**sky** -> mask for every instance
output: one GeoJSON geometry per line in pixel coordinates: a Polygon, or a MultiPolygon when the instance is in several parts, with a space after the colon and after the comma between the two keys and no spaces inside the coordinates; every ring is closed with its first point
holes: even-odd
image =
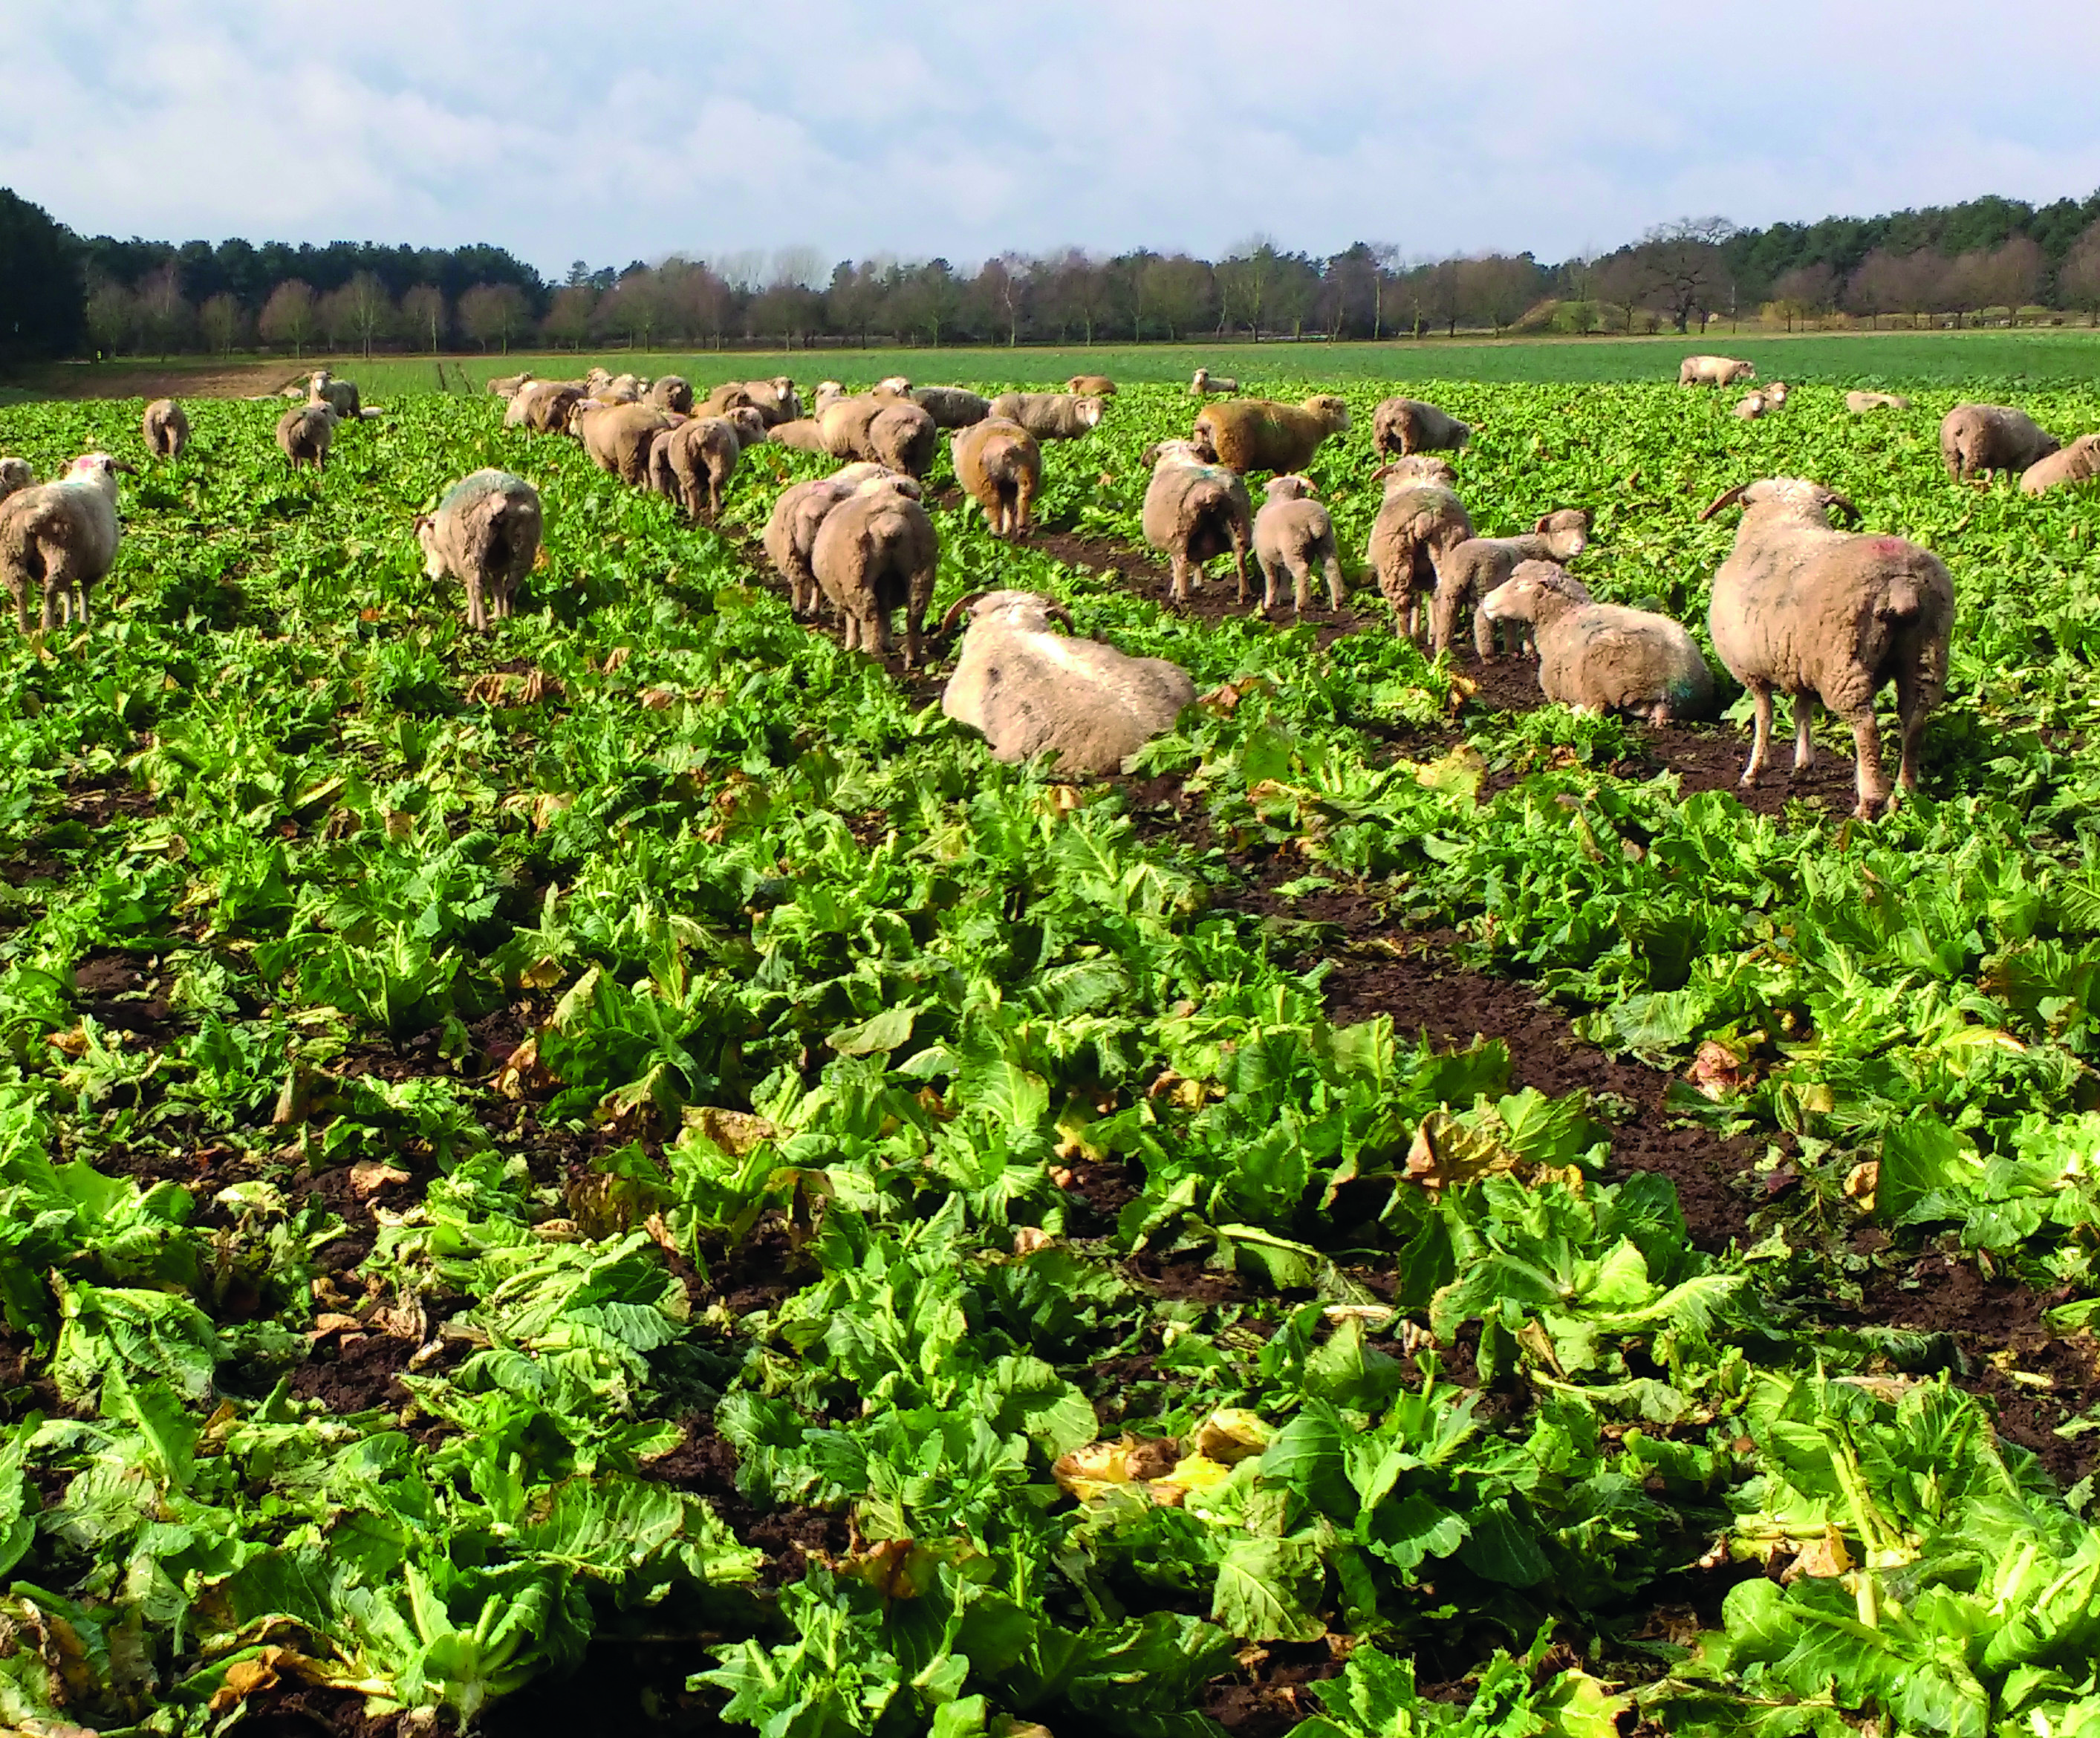
{"type": "Polygon", "coordinates": [[[325,6],[264,0],[15,0],[38,15],[10,24],[11,99],[0,108],[0,180],[84,234],[505,245],[554,276],[580,256],[593,265],[810,247],[818,258],[942,256],[960,267],[1005,250],[1184,249],[1212,258],[1255,236],[1324,255],[1358,240],[1395,244],[1410,258],[1498,249],[1553,260],[1608,248],[1676,216],[1719,214],[1746,225],[1890,210],[1996,192],[2039,202],[2100,188],[2100,8],[2075,0],[1712,0],[1704,5],[1499,0],[1493,5],[1125,0],[1064,4],[792,0],[617,7],[569,0],[360,0],[325,6]]]}

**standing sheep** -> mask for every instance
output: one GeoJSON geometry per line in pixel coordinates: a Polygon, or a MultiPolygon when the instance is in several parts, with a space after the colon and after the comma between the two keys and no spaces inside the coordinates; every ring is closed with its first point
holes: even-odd
{"type": "Polygon", "coordinates": [[[1238,394],[1240,384],[1236,378],[1212,375],[1207,368],[1198,368],[1194,371],[1189,395],[1202,398],[1212,395],[1229,395],[1238,394]]]}
{"type": "Polygon", "coordinates": [[[1510,580],[1520,562],[1565,563],[1586,548],[1591,515],[1584,509],[1562,509],[1538,518],[1531,533],[1508,538],[1471,538],[1456,545],[1436,562],[1436,584],[1431,610],[1431,642],[1433,652],[1443,653],[1454,642],[1462,614],[1472,608],[1475,648],[1483,662],[1494,655],[1497,621],[1508,621],[1511,652],[1520,651],[1528,637],[1522,617],[1492,618],[1481,606],[1486,595],[1510,580]]]}
{"type": "Polygon", "coordinates": [[[491,620],[509,619],[518,587],[532,567],[540,545],[543,525],[540,497],[526,480],[497,469],[483,469],[470,474],[446,492],[434,515],[418,515],[414,526],[429,577],[435,580],[449,576],[461,581],[465,593],[469,629],[475,632],[487,632],[491,620]]]}
{"type": "Polygon", "coordinates": [[[507,399],[513,398],[535,378],[528,371],[507,377],[492,377],[486,383],[486,391],[507,399]]]}
{"type": "Polygon", "coordinates": [[[944,633],[966,608],[971,620],[942,699],[942,712],[982,732],[996,761],[1013,762],[1055,752],[1059,774],[1112,774],[1146,741],[1170,730],[1195,696],[1194,685],[1184,668],[1164,659],[1133,657],[1097,641],[1055,635],[1051,623],[1072,624],[1064,607],[1047,596],[1002,589],[963,598],[948,612],[944,633]]]}
{"type": "Polygon", "coordinates": [[[1723,386],[1756,378],[1756,369],[1751,363],[1714,355],[1692,355],[1686,358],[1681,362],[1678,383],[1681,386],[1703,385],[1723,386]]]}
{"type": "Polygon", "coordinates": [[[989,414],[1018,423],[1039,440],[1077,439],[1100,424],[1106,408],[1101,398],[1079,397],[1069,394],[1007,393],[991,399],[989,414]]]}
{"type": "Polygon", "coordinates": [[[1845,403],[1848,412],[1856,415],[1884,408],[1905,410],[1910,408],[1911,402],[1907,397],[1875,391],[1854,390],[1846,394],[1845,403]]]}
{"type": "Polygon", "coordinates": [[[1715,576],[1709,619],[1710,634],[1721,661],[1752,694],[1755,710],[1754,743],[1740,783],[1755,786],[1768,752],[1776,688],[1793,697],[1797,725],[1795,771],[1805,770],[1813,758],[1811,726],[1818,700],[1851,723],[1855,743],[1857,815],[1870,819],[1890,797],[1882,769],[1874,705],[1880,688],[1895,680],[1904,736],[1899,787],[1914,791],[1917,749],[1926,714],[1943,697],[1956,596],[1948,569],[1932,553],[1893,536],[1847,535],[1829,526],[1830,508],[1855,511],[1842,495],[1805,479],[1767,479],[1728,490],[1705,509],[1702,520],[1739,501],[1745,509],[1732,553],[1715,576]]]}
{"type": "Polygon", "coordinates": [[[907,612],[903,662],[908,670],[920,661],[924,619],[935,581],[938,547],[935,527],[915,495],[877,479],[832,507],[822,520],[811,549],[811,567],[825,596],[843,618],[843,645],[884,659],[889,652],[891,614],[901,606],[907,612]]]}
{"type": "Polygon", "coordinates": [[[142,419],[142,431],[148,450],[156,458],[171,459],[178,457],[188,443],[191,431],[188,418],[179,404],[171,399],[163,399],[148,405],[142,419]]]}
{"type": "Polygon", "coordinates": [[[1035,438],[1018,423],[999,418],[988,418],[957,431],[951,445],[953,466],[961,488],[982,507],[993,536],[1016,538],[1029,530],[1033,501],[1039,488],[1043,463],[1040,448],[1035,438]]]}
{"type": "Polygon", "coordinates": [[[1414,639],[1420,637],[1421,600],[1436,589],[1439,567],[1457,548],[1473,536],[1472,523],[1453,487],[1456,474],[1447,461],[1433,457],[1415,456],[1390,462],[1374,473],[1372,480],[1384,483],[1383,497],[1370,537],[1367,558],[1394,616],[1396,629],[1414,639]]]}
{"type": "Polygon", "coordinates": [[[1265,502],[1254,518],[1251,536],[1254,554],[1264,578],[1264,611],[1277,609],[1283,577],[1287,573],[1293,582],[1294,610],[1301,615],[1310,606],[1312,574],[1316,567],[1324,573],[1331,608],[1338,611],[1345,608],[1346,599],[1335,530],[1327,509],[1314,498],[1317,491],[1308,479],[1293,474],[1272,478],[1265,486],[1265,502]]]}
{"type": "Polygon", "coordinates": [[[589,399],[579,401],[571,412],[569,430],[579,438],[587,454],[599,469],[617,475],[633,486],[641,487],[648,482],[650,457],[656,433],[673,426],[677,420],[668,413],[641,404],[607,404],[589,399]]]}
{"type": "Polygon", "coordinates": [[[2022,474],[2019,487],[2024,494],[2038,495],[2054,487],[2089,481],[2100,474],[2100,434],[2089,434],[2076,438],[2070,444],[2027,468],[2022,474]]]}
{"type": "Polygon", "coordinates": [[[744,440],[735,423],[721,417],[691,417],[653,434],[648,462],[648,481],[656,492],[683,505],[690,521],[699,521],[704,504],[709,518],[720,517],[722,492],[737,468],[744,440]]]}
{"type": "Polygon", "coordinates": [[[82,629],[89,625],[88,593],[92,584],[106,576],[113,564],[120,540],[117,474],[131,474],[133,467],[103,453],[91,453],[75,459],[60,481],[18,490],[0,501],[0,578],[15,600],[20,631],[30,632],[27,600],[33,589],[42,593],[42,629],[50,631],[60,615],[82,629]]]}
{"type": "Polygon", "coordinates": [[[1710,717],[1714,708],[1714,686],[1710,672],[1692,638],[1679,623],[1660,614],[1592,602],[1586,589],[1551,561],[1527,560],[1483,600],[1483,610],[1492,622],[1527,624],[1537,640],[1540,688],[1547,699],[1580,709],[1600,712],[1625,712],[1661,726],[1677,719],[1710,717]]]}
{"type": "Polygon", "coordinates": [[[2023,412],[2011,407],[1971,404],[1957,406],[1943,418],[1939,437],[1941,454],[1950,479],[1961,482],[1989,471],[2022,473],[2060,450],[2058,439],[2037,426],[2023,412]]]}
{"type": "Polygon", "coordinates": [[[340,420],[356,420],[363,415],[359,389],[353,382],[336,380],[327,368],[321,368],[315,372],[309,380],[308,403],[325,403],[333,408],[340,420]]]}
{"type": "Polygon", "coordinates": [[[1343,433],[1352,426],[1348,406],[1339,396],[1320,394],[1296,406],[1261,399],[1234,400],[1207,404],[1197,417],[1193,438],[1201,454],[1243,474],[1256,470],[1286,473],[1304,470],[1326,437],[1343,433]]]}
{"type": "Polygon", "coordinates": [[[677,375],[666,375],[659,377],[651,384],[645,401],[657,408],[680,414],[689,414],[693,408],[694,394],[690,382],[677,375]]]}
{"type": "Polygon", "coordinates": [[[909,396],[933,417],[938,428],[945,430],[964,428],[982,421],[991,414],[990,400],[978,394],[954,386],[919,386],[909,396]]]}
{"type": "Polygon", "coordinates": [[[811,560],[816,534],[831,509],[863,487],[881,480],[880,485],[917,498],[917,483],[865,461],[846,465],[831,475],[792,485],[777,498],[763,537],[764,547],[777,572],[789,588],[792,609],[797,619],[811,620],[818,615],[822,594],[811,560]]]}
{"type": "Polygon", "coordinates": [[[276,440],[293,468],[308,464],[318,473],[324,470],[337,420],[336,412],[325,401],[314,401],[288,409],[279,420],[276,430],[276,440]]]}
{"type": "Polygon", "coordinates": [[[1377,406],[1374,414],[1374,448],[1381,458],[1396,455],[1405,457],[1420,452],[1461,449],[1466,445],[1472,431],[1471,426],[1425,402],[1402,397],[1387,398],[1377,406]]]}
{"type": "Polygon", "coordinates": [[[1158,443],[1145,452],[1143,461],[1153,468],[1140,513],[1143,533],[1149,545],[1168,553],[1171,570],[1171,598],[1177,604],[1187,602],[1192,573],[1200,586],[1203,562],[1229,550],[1234,559],[1238,583],[1238,600],[1245,604],[1251,598],[1246,560],[1251,538],[1251,506],[1244,482],[1233,470],[1207,461],[1189,441],[1171,440],[1158,443]]]}
{"type": "Polygon", "coordinates": [[[504,412],[503,426],[506,428],[520,428],[536,434],[555,434],[567,431],[571,413],[584,396],[580,386],[572,382],[529,381],[512,396],[504,412]]]}

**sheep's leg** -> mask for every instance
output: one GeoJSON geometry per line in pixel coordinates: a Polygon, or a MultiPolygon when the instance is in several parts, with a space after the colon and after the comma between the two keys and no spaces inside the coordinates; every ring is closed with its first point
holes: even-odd
{"type": "Polygon", "coordinates": [[[877,605],[860,620],[860,638],[862,649],[880,662],[886,662],[890,650],[889,610],[877,605]]]}
{"type": "Polygon", "coordinates": [[[1774,712],[1773,691],[1768,682],[1751,684],[1754,712],[1752,754],[1739,783],[1746,788],[1757,786],[1767,756],[1774,712]]]}
{"type": "Polygon", "coordinates": [[[1301,555],[1292,567],[1294,586],[1293,603],[1295,614],[1302,615],[1311,607],[1311,567],[1308,561],[1301,555]]]}
{"type": "Polygon", "coordinates": [[[1897,783],[1900,792],[1914,792],[1917,787],[1917,760],[1928,709],[1915,660],[1906,660],[1897,673],[1897,699],[1902,732],[1901,757],[1897,783]]]}
{"type": "Polygon", "coordinates": [[[1347,609],[1347,595],[1338,558],[1330,553],[1324,560],[1325,577],[1331,607],[1337,613],[1347,609]]]}
{"type": "Polygon", "coordinates": [[[488,626],[482,584],[479,576],[470,575],[465,580],[465,589],[468,624],[471,632],[486,632],[488,626]]]}
{"type": "Polygon", "coordinates": [[[1171,600],[1176,604],[1185,603],[1188,599],[1189,561],[1185,551],[1172,552],[1171,558],[1171,580],[1170,592],[1171,600]]]}
{"type": "Polygon", "coordinates": [[[82,582],[77,588],[77,626],[83,630],[90,626],[89,591],[86,582],[82,582]]]}
{"type": "Polygon", "coordinates": [[[17,607],[19,631],[25,637],[32,631],[28,606],[28,588],[24,585],[15,590],[15,598],[17,607]]]}
{"type": "Polygon", "coordinates": [[[1820,704],[1819,697],[1810,690],[1797,690],[1792,696],[1796,726],[1796,740],[1793,772],[1797,775],[1807,772],[1814,761],[1813,726],[1820,704]]]}
{"type": "Polygon", "coordinates": [[[57,624],[57,594],[55,583],[47,580],[44,588],[41,618],[41,628],[47,633],[54,629],[57,624]]]}
{"type": "Polygon", "coordinates": [[[904,640],[904,668],[908,670],[915,669],[920,663],[924,620],[922,612],[908,609],[904,640]]]}
{"type": "Polygon", "coordinates": [[[1855,745],[1857,804],[1854,814],[1861,819],[1872,819],[1889,802],[1889,792],[1883,775],[1877,725],[1871,700],[1866,708],[1851,720],[1855,745]]]}
{"type": "Polygon", "coordinates": [[[1488,616],[1483,607],[1476,602],[1473,612],[1473,637],[1477,655],[1483,663],[1489,661],[1495,654],[1495,624],[1488,616]]]}
{"type": "Polygon", "coordinates": [[[1243,606],[1250,602],[1252,596],[1247,573],[1248,545],[1236,527],[1231,540],[1238,583],[1237,602],[1243,606]]]}

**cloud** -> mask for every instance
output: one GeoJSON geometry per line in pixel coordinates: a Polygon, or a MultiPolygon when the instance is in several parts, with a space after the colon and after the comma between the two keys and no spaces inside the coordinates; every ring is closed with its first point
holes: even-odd
{"type": "Polygon", "coordinates": [[[968,262],[1009,248],[1181,246],[1214,253],[1255,232],[1321,253],[1370,238],[1423,254],[1497,246],[1557,258],[1692,211],[1759,223],[1944,202],[1992,192],[2042,201],[2100,187],[2088,95],[2100,70],[2100,16],[2049,0],[2000,0],[1986,31],[1958,0],[1572,6],[1508,0],[1500,7],[1367,8],[1352,0],[1304,0],[1286,10],[1235,0],[1106,0],[1083,7],[995,8],[956,0],[908,0],[880,10],[827,0],[637,14],[527,0],[497,10],[449,0],[365,0],[356,8],[311,9],[280,0],[85,0],[12,33],[13,89],[38,95],[0,111],[0,158],[14,187],[82,230],[157,236],[499,242],[552,269],[580,254],[597,262],[814,242],[830,258],[883,252],[968,262]]]}

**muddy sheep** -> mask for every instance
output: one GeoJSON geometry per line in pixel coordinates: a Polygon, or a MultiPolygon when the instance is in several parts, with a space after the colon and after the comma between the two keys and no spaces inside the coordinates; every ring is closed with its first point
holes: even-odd
{"type": "Polygon", "coordinates": [[[16,457],[0,457],[0,501],[22,489],[33,486],[35,480],[33,470],[26,461],[16,457]]]}
{"type": "Polygon", "coordinates": [[[1538,645],[1540,690],[1551,700],[1588,712],[1628,713],[1656,724],[1712,717],[1716,696],[1712,675],[1691,635],[1675,620],[1661,614],[1593,602],[1585,588],[1551,561],[1525,560],[1482,602],[1491,621],[1527,624],[1538,645]]]}
{"type": "Polygon", "coordinates": [[[1484,661],[1494,655],[1497,621],[1507,622],[1510,652],[1521,651],[1529,637],[1523,617],[1493,618],[1480,607],[1487,594],[1511,579],[1518,564],[1526,562],[1567,562],[1587,546],[1591,519],[1586,509],[1563,509],[1540,517],[1529,533],[1504,538],[1471,538],[1455,546],[1436,562],[1436,585],[1431,608],[1431,642],[1433,652],[1442,653],[1455,641],[1461,617],[1471,608],[1476,651],[1484,661]]]}
{"type": "Polygon", "coordinates": [[[656,492],[683,505],[689,520],[699,521],[704,508],[710,519],[720,517],[723,491],[738,467],[744,441],[738,426],[722,417],[701,416],[656,431],[651,438],[648,463],[648,482],[656,492]]]}
{"type": "Polygon", "coordinates": [[[276,441],[292,468],[309,465],[317,472],[324,471],[338,418],[333,408],[324,400],[295,406],[282,414],[276,426],[276,441]]]}
{"type": "Polygon", "coordinates": [[[1346,432],[1352,424],[1346,402],[1335,395],[1318,395],[1298,405],[1260,399],[1237,399],[1207,404],[1197,417],[1193,438],[1200,453],[1243,474],[1260,470],[1284,474],[1304,470],[1326,439],[1346,432]]]}
{"type": "Polygon", "coordinates": [[[469,629],[485,633],[492,621],[510,618],[516,591],[539,554],[543,527],[541,504],[536,489],[522,478],[493,468],[471,473],[446,492],[434,514],[420,515],[414,523],[417,537],[425,558],[426,576],[435,580],[451,576],[465,587],[469,629]]]}
{"type": "Polygon", "coordinates": [[[1265,501],[1253,519],[1251,540],[1254,554],[1264,578],[1264,611],[1278,609],[1283,578],[1291,579],[1294,609],[1301,615],[1310,607],[1312,576],[1316,568],[1324,576],[1330,607],[1338,612],[1347,606],[1335,527],[1326,508],[1316,499],[1317,491],[1310,480],[1297,474],[1273,477],[1265,486],[1265,501]]]}
{"type": "Polygon", "coordinates": [[[1176,604],[1187,602],[1192,580],[1200,586],[1203,563],[1229,551],[1236,564],[1238,601],[1245,604],[1251,597],[1246,562],[1251,540],[1251,506],[1244,482],[1233,470],[1206,460],[1189,441],[1169,440],[1149,448],[1142,461],[1152,470],[1141,510],[1141,527],[1147,544],[1169,554],[1171,567],[1171,598],[1176,604]]]}
{"type": "Polygon", "coordinates": [[[640,404],[610,404],[588,399],[579,401],[571,409],[569,427],[595,465],[638,487],[648,482],[650,457],[655,435],[677,421],[670,413],[640,404]]]}
{"type": "Polygon", "coordinates": [[[1016,538],[1029,530],[1033,502],[1040,486],[1043,461],[1040,447],[1035,438],[1018,423],[999,418],[988,418],[957,431],[951,443],[951,459],[957,479],[963,490],[982,506],[992,536],[1004,538],[1016,538]]]}
{"type": "Polygon", "coordinates": [[[19,628],[25,634],[31,631],[27,604],[32,591],[42,593],[41,627],[51,631],[61,618],[82,629],[89,626],[89,588],[108,574],[114,562],[121,535],[117,514],[118,474],[131,474],[133,467],[104,453],[91,453],[76,458],[60,481],[20,489],[0,501],[0,578],[15,600],[19,628]]]}
{"type": "Polygon", "coordinates": [[[1453,487],[1456,474],[1447,461],[1431,456],[1414,456],[1389,462],[1374,472],[1372,480],[1383,484],[1383,496],[1370,537],[1366,559],[1393,614],[1396,629],[1412,638],[1421,637],[1423,598],[1434,593],[1440,565],[1475,534],[1470,518],[1453,487]]]}
{"type": "Polygon", "coordinates": [[[142,432],[148,451],[157,458],[170,459],[178,457],[187,445],[191,434],[188,420],[180,404],[170,399],[162,399],[148,405],[142,418],[142,432]]]}
{"type": "Polygon", "coordinates": [[[584,396],[580,386],[572,382],[530,381],[512,396],[504,412],[503,425],[505,428],[520,428],[534,434],[557,434],[567,432],[571,412],[584,396]]]}
{"type": "Polygon", "coordinates": [[[1425,402],[1402,397],[1384,399],[1374,410],[1374,449],[1381,458],[1430,451],[1455,451],[1463,448],[1470,439],[1472,427],[1425,402]]]}
{"type": "Polygon", "coordinates": [[[812,544],[810,565],[826,598],[842,619],[845,649],[860,649],[880,660],[889,654],[891,614],[901,607],[907,613],[903,663],[907,670],[916,667],[920,659],[924,624],[935,580],[939,543],[933,523],[916,496],[915,483],[910,492],[876,481],[866,484],[826,514],[812,544]]]}
{"type": "Polygon", "coordinates": [[[677,375],[665,375],[657,378],[651,383],[643,401],[658,408],[679,414],[688,414],[693,410],[694,390],[689,382],[677,375]]]}
{"type": "Polygon", "coordinates": [[[2037,426],[2024,412],[2013,407],[1969,404],[1957,406],[1943,418],[1939,434],[1940,452],[1950,479],[1962,481],[1990,472],[2022,473],[2060,450],[2058,439],[2037,426]]]}
{"type": "Polygon", "coordinates": [[[777,572],[789,588],[792,611],[799,619],[814,619],[818,613],[823,594],[810,562],[816,534],[831,509],[867,485],[875,484],[916,497],[920,488],[915,480],[865,461],[846,465],[831,475],[792,485],[777,498],[763,536],[763,545],[777,572]]]}

